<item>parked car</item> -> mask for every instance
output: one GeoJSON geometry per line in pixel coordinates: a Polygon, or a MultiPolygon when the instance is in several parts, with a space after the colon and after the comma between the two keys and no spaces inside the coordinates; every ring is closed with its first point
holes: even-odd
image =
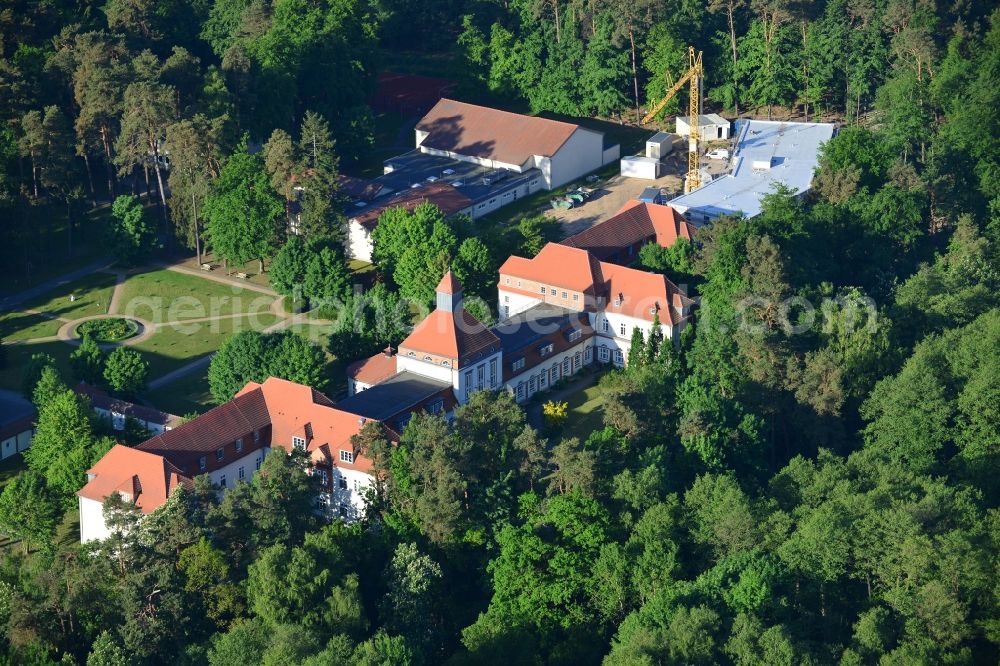
{"type": "Polygon", "coordinates": [[[707,159],[725,160],[729,160],[729,149],[719,148],[711,151],[706,154],[707,159]]]}

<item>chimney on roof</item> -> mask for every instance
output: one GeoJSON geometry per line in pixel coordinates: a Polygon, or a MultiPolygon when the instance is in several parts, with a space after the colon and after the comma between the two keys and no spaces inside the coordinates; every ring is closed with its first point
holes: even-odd
{"type": "Polygon", "coordinates": [[[439,283],[436,289],[436,308],[452,312],[457,312],[461,307],[463,292],[463,288],[461,283],[449,269],[439,283]]]}
{"type": "Polygon", "coordinates": [[[395,352],[394,348],[390,345],[383,350],[384,355],[387,357],[391,357],[393,356],[395,352]]]}

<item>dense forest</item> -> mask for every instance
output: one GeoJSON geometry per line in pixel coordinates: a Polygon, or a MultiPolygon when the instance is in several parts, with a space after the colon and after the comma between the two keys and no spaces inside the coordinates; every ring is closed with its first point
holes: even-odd
{"type": "MultiPolygon", "coordinates": [[[[312,280],[314,294],[347,289],[342,257],[330,237],[340,227],[334,176],[372,145],[374,116],[366,104],[382,62],[440,63],[468,98],[540,112],[629,119],[683,72],[688,43],[705,51],[709,106],[728,113],[837,118],[844,124],[822,153],[813,191],[804,201],[777,190],[753,220],[720,219],[682,252],[643,251],[643,263],[691,286],[701,305],[678,347],[644,339],[626,369],[603,374],[604,423],[586,439],[564,438],[557,418],[538,431],[508,395],[476,394],[451,423],[430,415],[412,418],[397,446],[373,423],[358,438],[380,473],[367,516],[357,524],[321,524],[311,511],[314,482],[296,456],[270,454],[259,474],[219,498],[207,487],[177,491],[163,509],[141,522],[129,505],[111,503],[113,539],[84,548],[54,533],[80,479],[65,472],[109,445],[84,406],[50,370],[35,380],[40,423],[26,472],[0,494],[0,524],[23,542],[0,562],[0,625],[6,662],[39,664],[592,664],[994,664],[1000,657],[1000,170],[1000,14],[990,3],[967,0],[519,0],[478,2],[390,0],[110,0],[106,2],[10,2],[0,12],[0,214],[8,276],[50,255],[34,232],[58,217],[67,246],[90,232],[84,210],[123,194],[145,195],[165,243],[213,249],[234,262],[274,257],[275,284],[312,280]],[[285,242],[281,229],[290,181],[309,178],[314,199],[303,202],[305,238],[285,242]]],[[[428,273],[446,255],[485,272],[484,241],[425,209],[387,219],[375,299],[393,309],[401,298],[428,301],[428,273]],[[413,256],[404,239],[416,229],[434,256],[413,256]]],[[[335,329],[332,344],[367,354],[375,342],[335,329]]],[[[520,252],[539,251],[539,229],[524,229],[520,252]]],[[[235,390],[218,381],[221,399],[235,390]]]]}

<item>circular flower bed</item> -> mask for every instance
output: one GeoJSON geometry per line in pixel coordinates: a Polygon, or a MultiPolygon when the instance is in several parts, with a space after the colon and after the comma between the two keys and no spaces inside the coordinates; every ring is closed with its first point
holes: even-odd
{"type": "Polygon", "coordinates": [[[129,338],[137,334],[139,326],[135,320],[124,318],[104,318],[102,319],[94,319],[83,322],[76,327],[76,335],[82,338],[87,333],[97,342],[115,342],[129,338]]]}

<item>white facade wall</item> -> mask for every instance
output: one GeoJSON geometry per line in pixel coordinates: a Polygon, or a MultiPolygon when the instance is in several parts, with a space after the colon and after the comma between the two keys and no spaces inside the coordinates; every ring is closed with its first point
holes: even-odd
{"type": "Polygon", "coordinates": [[[658,178],[660,174],[660,163],[656,158],[632,156],[620,159],[620,176],[627,177],[654,180],[658,178]]]}
{"type": "Polygon", "coordinates": [[[374,483],[373,476],[357,470],[333,467],[332,489],[327,498],[320,497],[320,506],[325,505],[329,517],[339,517],[348,520],[356,520],[362,518],[365,508],[364,491],[374,483]]]}
{"type": "Polygon", "coordinates": [[[0,446],[0,459],[5,459],[29,448],[33,437],[33,430],[30,428],[18,434],[4,439],[0,446]]]}
{"type": "MultiPolygon", "coordinates": [[[[229,489],[233,488],[236,482],[240,480],[239,473],[242,467],[244,475],[243,481],[249,482],[269,452],[271,448],[265,447],[251,452],[218,469],[206,474],[215,486],[223,486],[223,477],[225,481],[225,488],[229,489]]],[[[214,452],[206,454],[210,462],[214,460],[214,452]]]]}
{"type": "Polygon", "coordinates": [[[407,371],[436,380],[450,383],[454,387],[458,386],[458,381],[453,368],[440,365],[422,360],[422,356],[417,352],[418,356],[411,357],[405,354],[397,354],[397,373],[407,371]]]}
{"type": "Polygon", "coordinates": [[[106,539],[110,534],[104,519],[103,508],[103,504],[94,500],[82,497],[78,497],[79,503],[79,512],[81,543],[85,543],[91,541],[106,539]]]}
{"type": "Polygon", "coordinates": [[[550,190],[603,167],[604,159],[603,134],[581,128],[577,128],[555,154],[548,160],[547,169],[543,169],[543,173],[546,177],[546,188],[550,190]]]}
{"type": "Polygon", "coordinates": [[[512,378],[505,383],[505,389],[512,394],[517,402],[524,402],[536,394],[549,390],[552,384],[565,377],[574,375],[584,367],[591,364],[594,360],[594,338],[590,338],[564,351],[546,358],[539,364],[530,370],[523,372],[512,378]],[[579,363],[576,362],[579,354],[579,363]]]}
{"type": "MultiPolygon", "coordinates": [[[[117,430],[123,430],[127,415],[106,409],[95,407],[93,409],[98,415],[111,422],[112,427],[117,430]]],[[[136,422],[148,431],[154,436],[162,433],[169,429],[163,424],[132,417],[136,422]]]]}
{"type": "Polygon", "coordinates": [[[503,381],[503,365],[502,352],[498,352],[486,357],[479,361],[459,368],[457,372],[457,382],[455,386],[455,395],[460,404],[465,404],[472,392],[485,389],[496,389],[500,387],[503,381]],[[491,384],[491,362],[496,371],[491,384]]]}
{"type": "MultiPolygon", "coordinates": [[[[730,123],[726,122],[724,123],[707,123],[699,126],[699,134],[701,139],[707,141],[725,139],[730,139],[730,123]]],[[[676,117],[676,133],[680,136],[689,136],[690,132],[690,125],[683,117],[676,117]]]]}
{"type": "Polygon", "coordinates": [[[500,286],[498,291],[499,321],[503,321],[515,315],[541,303],[541,299],[514,292],[506,291],[500,286]]]}

